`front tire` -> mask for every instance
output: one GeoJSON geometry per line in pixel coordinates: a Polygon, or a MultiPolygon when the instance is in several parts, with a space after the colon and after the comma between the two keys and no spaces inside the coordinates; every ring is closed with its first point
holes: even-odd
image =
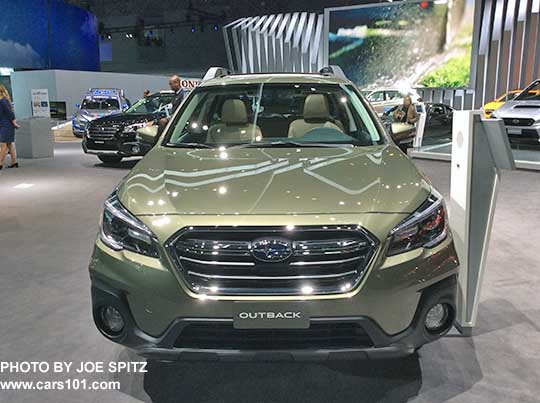
{"type": "Polygon", "coordinates": [[[105,164],[116,164],[120,163],[123,158],[122,156],[110,155],[98,155],[97,158],[105,164]]]}

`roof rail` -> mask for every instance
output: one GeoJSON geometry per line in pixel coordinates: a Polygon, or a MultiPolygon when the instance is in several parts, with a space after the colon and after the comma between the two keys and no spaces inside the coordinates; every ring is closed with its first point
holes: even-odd
{"type": "Polygon", "coordinates": [[[202,80],[204,81],[207,80],[215,78],[219,78],[227,76],[231,74],[231,73],[228,69],[221,67],[210,67],[205,74],[202,80]]]}
{"type": "Polygon", "coordinates": [[[339,65],[330,65],[324,67],[319,70],[320,75],[331,76],[335,76],[343,79],[348,80],[344,72],[339,65]]]}

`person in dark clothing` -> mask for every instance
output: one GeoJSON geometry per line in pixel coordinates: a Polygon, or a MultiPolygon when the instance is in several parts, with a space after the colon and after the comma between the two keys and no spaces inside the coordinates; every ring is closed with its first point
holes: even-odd
{"type": "MultiPolygon", "coordinates": [[[[175,112],[182,102],[185,96],[185,92],[181,86],[181,79],[176,75],[174,75],[169,78],[169,86],[172,91],[174,91],[174,97],[171,103],[172,104],[171,115],[175,112]]],[[[158,133],[162,132],[170,119],[169,117],[165,117],[160,119],[158,123],[158,133]]]]}
{"type": "Polygon", "coordinates": [[[17,123],[12,109],[11,100],[9,94],[4,86],[0,84],[0,170],[2,169],[5,157],[8,151],[11,157],[11,164],[7,168],[18,168],[15,149],[13,144],[15,140],[15,136],[14,129],[20,127],[17,123]]]}
{"type": "Polygon", "coordinates": [[[176,75],[174,75],[170,77],[169,82],[169,86],[172,91],[174,91],[175,95],[172,102],[172,109],[171,114],[173,113],[182,102],[184,98],[185,94],[185,93],[181,86],[181,82],[180,78],[176,75]]]}

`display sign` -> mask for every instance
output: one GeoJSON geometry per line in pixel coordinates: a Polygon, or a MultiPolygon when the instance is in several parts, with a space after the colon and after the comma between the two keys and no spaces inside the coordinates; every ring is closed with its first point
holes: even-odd
{"type": "Polygon", "coordinates": [[[460,262],[459,284],[460,290],[457,295],[456,308],[456,325],[463,335],[470,335],[476,323],[481,289],[498,190],[500,182],[501,169],[514,170],[515,166],[507,134],[502,120],[496,119],[482,120],[480,111],[456,111],[453,120],[450,199],[449,204],[449,217],[455,246],[460,262]]]}
{"type": "Polygon", "coordinates": [[[183,89],[189,92],[199,85],[201,81],[196,79],[181,79],[180,82],[183,89]]]}
{"type": "Polygon", "coordinates": [[[48,89],[31,89],[32,115],[35,117],[50,117],[50,105],[49,100],[48,89]]]}

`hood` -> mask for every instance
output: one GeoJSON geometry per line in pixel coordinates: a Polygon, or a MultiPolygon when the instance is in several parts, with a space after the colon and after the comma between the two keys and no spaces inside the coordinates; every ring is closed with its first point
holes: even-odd
{"type": "Polygon", "coordinates": [[[491,109],[497,109],[505,103],[502,102],[493,101],[486,103],[483,107],[484,110],[491,109]]]}
{"type": "Polygon", "coordinates": [[[407,157],[393,144],[369,147],[303,148],[232,148],[224,152],[214,149],[189,149],[156,147],[142,159],[117,189],[121,201],[134,215],[167,214],[223,214],[232,215],[259,214],[337,214],[369,212],[396,213],[411,213],[429,196],[431,187],[407,157]]]}
{"type": "Polygon", "coordinates": [[[94,120],[94,123],[117,123],[127,125],[142,122],[146,122],[155,119],[154,114],[135,114],[117,113],[115,114],[101,117],[94,120]]]}
{"type": "Polygon", "coordinates": [[[540,120],[540,101],[536,100],[525,100],[521,101],[511,101],[507,102],[493,113],[497,118],[522,118],[529,119],[540,120]]]}
{"type": "Polygon", "coordinates": [[[93,120],[104,116],[108,116],[113,114],[117,114],[120,112],[117,110],[99,110],[85,109],[81,109],[76,113],[75,118],[80,117],[84,117],[90,120],[93,120]]]}

